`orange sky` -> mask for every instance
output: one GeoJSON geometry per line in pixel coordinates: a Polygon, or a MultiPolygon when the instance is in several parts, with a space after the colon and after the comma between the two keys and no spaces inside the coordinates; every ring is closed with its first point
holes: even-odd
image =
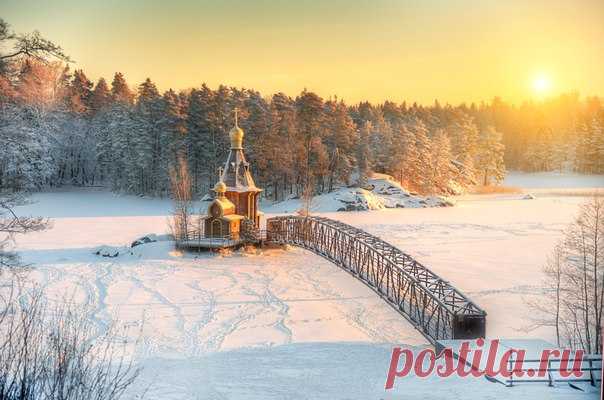
{"type": "Polygon", "coordinates": [[[488,100],[497,95],[513,103],[576,90],[583,95],[604,95],[604,0],[503,1],[427,0],[248,1],[240,0],[205,1],[161,0],[133,1],[106,0],[68,1],[3,0],[0,15],[19,32],[38,30],[62,46],[90,78],[104,77],[110,80],[114,71],[122,71],[133,86],[150,77],[162,88],[186,89],[207,82],[212,88],[221,83],[257,89],[267,96],[279,90],[294,96],[306,87],[325,97],[336,95],[350,102],[366,99],[377,102],[385,100],[431,103],[436,99],[452,103],[488,100]],[[534,90],[535,80],[548,81],[542,94],[534,90]]]}

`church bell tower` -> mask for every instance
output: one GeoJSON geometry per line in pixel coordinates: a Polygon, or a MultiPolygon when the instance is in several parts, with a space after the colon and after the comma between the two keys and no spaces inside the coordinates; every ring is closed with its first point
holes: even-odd
{"type": "Polygon", "coordinates": [[[229,131],[230,143],[230,151],[222,172],[221,180],[226,186],[225,197],[235,205],[235,213],[247,218],[253,222],[255,227],[259,229],[261,213],[258,208],[259,195],[263,191],[255,185],[250,169],[250,164],[246,161],[243,150],[243,145],[244,131],[238,126],[237,111],[235,109],[235,119],[234,127],[229,131]]]}

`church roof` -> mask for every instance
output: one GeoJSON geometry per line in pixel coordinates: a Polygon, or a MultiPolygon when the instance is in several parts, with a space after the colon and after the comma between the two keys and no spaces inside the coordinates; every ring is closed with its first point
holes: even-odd
{"type": "Polygon", "coordinates": [[[231,130],[230,134],[231,144],[231,148],[226,162],[221,174],[221,181],[225,183],[227,187],[227,191],[234,192],[248,192],[253,191],[258,192],[263,190],[256,187],[255,183],[251,174],[249,164],[246,160],[243,151],[243,143],[244,131],[238,126],[237,119],[237,112],[235,109],[235,125],[231,130]]]}
{"type": "Polygon", "coordinates": [[[245,217],[241,215],[235,214],[231,214],[229,215],[225,215],[221,217],[220,218],[227,221],[236,221],[245,219],[245,217]]]}
{"type": "Polygon", "coordinates": [[[227,191],[236,191],[240,192],[257,191],[261,191],[261,189],[257,188],[251,174],[249,164],[246,160],[242,149],[231,149],[223,170],[221,180],[227,185],[227,191]]]}
{"type": "Polygon", "coordinates": [[[235,205],[229,200],[225,197],[217,197],[212,201],[208,207],[208,211],[207,213],[209,217],[211,214],[212,207],[219,207],[221,216],[231,215],[235,213],[235,205]]]}

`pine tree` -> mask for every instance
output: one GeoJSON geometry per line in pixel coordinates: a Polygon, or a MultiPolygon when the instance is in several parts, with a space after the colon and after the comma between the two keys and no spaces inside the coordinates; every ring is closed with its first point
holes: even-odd
{"type": "Polygon", "coordinates": [[[587,123],[582,123],[577,130],[576,164],[576,168],[579,172],[588,174],[593,173],[595,169],[594,160],[596,153],[594,150],[594,144],[591,128],[587,123]]]}
{"type": "Polygon", "coordinates": [[[604,172],[604,131],[602,122],[597,118],[593,118],[591,121],[581,124],[577,133],[576,164],[576,168],[579,172],[591,174],[600,173],[604,172]]]}
{"type": "Polygon", "coordinates": [[[595,156],[595,173],[601,174],[604,173],[604,115],[601,119],[595,118],[592,121],[591,127],[593,139],[595,156]]]}
{"type": "Polygon", "coordinates": [[[148,78],[138,87],[137,101],[134,111],[134,116],[137,126],[136,133],[133,137],[133,147],[137,168],[138,182],[134,185],[136,193],[158,195],[165,194],[169,187],[168,179],[167,164],[164,152],[168,145],[166,132],[161,129],[160,123],[163,113],[162,100],[154,83],[148,78]]]}
{"type": "Polygon", "coordinates": [[[352,119],[349,115],[346,106],[343,102],[329,101],[325,105],[325,137],[323,142],[329,155],[329,165],[328,190],[333,191],[335,181],[348,183],[354,162],[353,145],[358,138],[354,123],[352,119]]]}
{"type": "Polygon", "coordinates": [[[190,166],[189,170],[192,177],[192,183],[194,192],[199,194],[207,192],[207,187],[209,187],[210,177],[215,177],[216,171],[211,169],[215,166],[217,161],[213,160],[214,154],[214,145],[212,142],[212,125],[214,118],[212,107],[214,92],[204,84],[201,88],[192,90],[189,97],[189,102],[186,115],[186,147],[190,166]]]}
{"type": "Polygon", "coordinates": [[[414,131],[406,124],[405,124],[400,127],[397,135],[398,147],[401,149],[399,159],[398,157],[399,162],[396,166],[400,177],[399,179],[401,184],[413,190],[420,190],[421,175],[420,156],[417,149],[417,142],[414,131]]]}
{"type": "Polygon", "coordinates": [[[114,134],[109,128],[111,121],[113,103],[96,111],[90,122],[90,133],[94,136],[96,160],[96,166],[95,173],[93,177],[93,182],[97,182],[102,184],[107,183],[111,183],[109,179],[114,171],[112,164],[112,141],[114,138],[114,134]]]}
{"type": "MultiPolygon", "coordinates": [[[[164,147],[158,174],[160,180],[167,179],[160,175],[165,172],[169,172],[170,168],[175,168],[179,162],[185,162],[186,148],[185,139],[186,131],[185,110],[180,98],[173,90],[169,90],[163,95],[162,108],[162,117],[159,123],[159,130],[164,134],[163,141],[164,147]]],[[[161,186],[166,185],[168,182],[162,182],[161,186]]]]}
{"type": "Polygon", "coordinates": [[[14,191],[29,190],[39,190],[48,185],[55,183],[60,161],[54,147],[57,142],[57,137],[62,127],[61,115],[41,107],[10,103],[0,106],[0,143],[3,143],[3,149],[0,153],[0,187],[14,191]]]}
{"type": "Polygon", "coordinates": [[[241,99],[236,93],[224,85],[219,85],[212,99],[211,108],[210,131],[210,141],[206,143],[209,156],[208,160],[210,171],[210,175],[214,177],[218,168],[220,167],[223,161],[224,154],[228,153],[230,146],[229,138],[228,134],[233,125],[234,115],[234,108],[242,109],[241,99]],[[236,100],[235,96],[239,97],[236,100]]]}
{"type": "Polygon", "coordinates": [[[109,160],[110,168],[109,174],[113,190],[115,191],[136,192],[138,188],[138,161],[135,150],[135,136],[139,127],[132,115],[132,111],[128,105],[123,102],[115,102],[109,111],[108,116],[109,123],[108,128],[110,134],[105,148],[107,159],[109,160]]]}
{"type": "Polygon", "coordinates": [[[97,113],[102,110],[107,109],[110,105],[112,101],[111,93],[105,79],[101,77],[98,81],[92,93],[90,103],[90,107],[93,113],[97,113]]]}
{"type": "Polygon", "coordinates": [[[453,121],[448,125],[447,130],[450,139],[452,159],[458,163],[461,167],[466,181],[472,181],[474,177],[474,160],[477,153],[477,149],[479,133],[478,129],[474,122],[472,117],[465,113],[456,113],[453,117],[453,121]]]}
{"type": "Polygon", "coordinates": [[[296,151],[298,145],[296,119],[296,112],[294,102],[291,98],[282,93],[277,93],[272,98],[270,104],[270,114],[269,131],[267,137],[256,150],[256,167],[260,182],[264,182],[272,188],[274,200],[284,199],[286,194],[292,194],[292,188],[296,180],[296,174],[302,171],[301,152],[296,151]]]}
{"type": "Polygon", "coordinates": [[[417,166],[417,174],[415,184],[417,188],[423,192],[428,193],[432,191],[431,178],[430,180],[432,166],[431,164],[432,144],[426,126],[422,120],[416,118],[413,122],[411,128],[413,131],[415,139],[415,147],[418,155],[417,166]]]}
{"type": "Polygon", "coordinates": [[[66,104],[69,110],[77,114],[85,114],[89,112],[91,107],[91,100],[93,84],[86,76],[82,70],[75,70],[67,94],[66,104]]]}
{"type": "Polygon", "coordinates": [[[453,178],[451,160],[452,160],[449,137],[444,129],[438,129],[433,140],[431,159],[432,168],[430,170],[430,178],[431,182],[430,186],[434,193],[448,193],[451,179],[453,178]]]}
{"type": "Polygon", "coordinates": [[[480,135],[478,146],[478,151],[475,164],[478,172],[482,179],[482,182],[485,186],[491,183],[492,180],[497,183],[503,180],[506,171],[503,159],[504,151],[504,146],[501,142],[501,134],[496,131],[493,127],[487,127],[480,135]]]}
{"type": "Polygon", "coordinates": [[[370,136],[372,129],[371,122],[366,121],[365,126],[361,129],[359,141],[357,148],[357,155],[356,153],[357,162],[358,178],[357,185],[364,188],[367,184],[367,180],[371,173],[370,154],[370,136]]]}
{"type": "Polygon", "coordinates": [[[372,169],[377,172],[383,172],[389,171],[393,147],[393,135],[392,128],[388,122],[384,120],[383,116],[380,113],[375,115],[371,121],[371,128],[372,128],[369,139],[370,143],[370,153],[372,169]]]}
{"type": "Polygon", "coordinates": [[[305,163],[301,183],[303,186],[310,182],[313,172],[311,168],[311,156],[313,141],[316,137],[322,138],[323,134],[323,128],[322,124],[324,115],[323,112],[323,101],[319,96],[314,93],[304,90],[296,100],[296,117],[298,126],[297,129],[303,140],[303,144],[305,163]]]}
{"type": "Polygon", "coordinates": [[[258,92],[248,91],[243,102],[243,119],[239,118],[239,124],[245,132],[246,136],[246,156],[251,163],[257,159],[257,153],[261,151],[261,147],[267,144],[265,139],[269,133],[270,127],[270,106],[264,98],[258,92]]]}
{"type": "Polygon", "coordinates": [[[118,72],[114,76],[111,87],[111,93],[114,101],[119,102],[130,105],[133,104],[134,98],[134,94],[130,89],[122,73],[118,72]]]}

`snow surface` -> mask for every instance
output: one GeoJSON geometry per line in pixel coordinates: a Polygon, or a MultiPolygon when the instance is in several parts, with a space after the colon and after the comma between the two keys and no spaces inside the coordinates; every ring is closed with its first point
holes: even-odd
{"type": "MultiPolygon", "coordinates": [[[[128,398],[147,388],[146,399],[428,399],[477,397],[495,399],[596,399],[595,392],[582,393],[565,386],[550,388],[538,384],[508,388],[476,378],[400,378],[391,391],[383,390],[393,345],[402,345],[419,350],[427,346],[425,339],[368,288],[332,264],[302,249],[267,249],[256,252],[237,251],[229,255],[186,254],[173,250],[171,242],[161,241],[137,246],[114,258],[93,255],[98,246],[127,246],[134,240],[149,233],[166,234],[170,202],[115,195],[100,191],[78,190],[33,195],[37,203],[19,208],[20,213],[45,215],[53,218],[53,229],[17,238],[25,262],[35,264],[29,276],[45,289],[49,301],[64,301],[65,295],[93,308],[90,317],[102,331],[114,319],[129,329],[128,342],[143,372],[128,398]],[[140,344],[134,347],[140,333],[140,344]]],[[[459,197],[456,207],[325,213],[321,214],[366,229],[407,252],[461,289],[488,312],[487,331],[488,337],[553,340],[553,332],[545,328],[530,330],[532,314],[525,300],[540,296],[541,267],[565,226],[571,222],[584,198],[577,196],[549,195],[525,201],[522,194],[459,197]]],[[[281,209],[264,209],[269,215],[281,209]]]]}
{"type": "Polygon", "coordinates": [[[507,174],[503,184],[509,186],[524,188],[540,189],[547,188],[567,189],[590,188],[604,188],[604,175],[584,175],[576,173],[562,172],[550,172],[528,173],[514,171],[507,174]]]}

